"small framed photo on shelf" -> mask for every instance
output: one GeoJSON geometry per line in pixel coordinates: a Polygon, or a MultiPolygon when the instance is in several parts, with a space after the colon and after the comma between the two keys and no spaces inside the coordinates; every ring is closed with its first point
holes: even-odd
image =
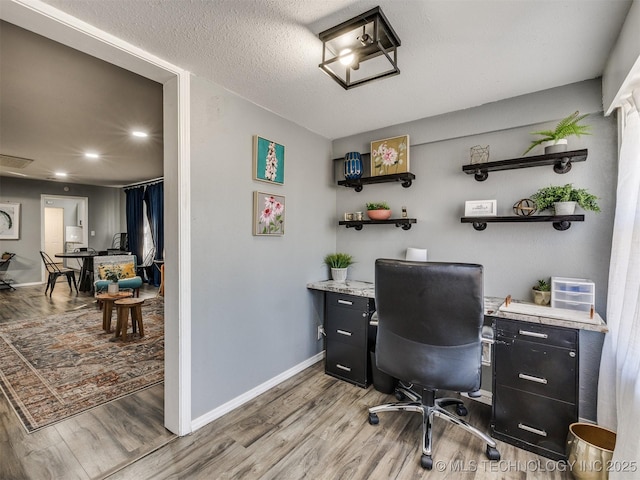
{"type": "Polygon", "coordinates": [[[256,180],[282,185],[284,184],[285,162],[285,146],[254,134],[253,143],[253,178],[256,180]]]}
{"type": "Polygon", "coordinates": [[[370,156],[371,172],[371,176],[377,176],[409,172],[409,135],[395,137],[371,142],[371,152],[370,156]]]}
{"type": "Polygon", "coordinates": [[[255,191],[254,196],[253,227],[253,235],[258,236],[283,236],[285,229],[285,197],[282,195],[277,195],[263,192],[255,191]]]}
{"type": "Polygon", "coordinates": [[[18,240],[20,231],[20,203],[10,203],[0,203],[0,240],[18,240]]]}
{"type": "Polygon", "coordinates": [[[477,200],[475,201],[465,201],[465,216],[497,216],[497,200],[477,200]]]}

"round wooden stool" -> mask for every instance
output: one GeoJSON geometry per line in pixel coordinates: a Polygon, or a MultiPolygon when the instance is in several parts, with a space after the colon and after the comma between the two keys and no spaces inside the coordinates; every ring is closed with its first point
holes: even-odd
{"type": "Polygon", "coordinates": [[[114,301],[114,303],[117,309],[117,324],[114,338],[121,337],[122,341],[127,341],[127,336],[129,312],[131,310],[132,326],[132,334],[136,332],[136,325],[139,329],[139,336],[144,337],[144,331],[141,307],[144,302],[144,299],[136,298],[125,298],[114,301]]]}
{"type": "Polygon", "coordinates": [[[103,322],[102,327],[106,332],[111,333],[111,325],[113,305],[115,301],[133,296],[133,292],[119,292],[118,294],[114,294],[102,293],[96,295],[96,299],[101,306],[103,313],[103,322]]]}

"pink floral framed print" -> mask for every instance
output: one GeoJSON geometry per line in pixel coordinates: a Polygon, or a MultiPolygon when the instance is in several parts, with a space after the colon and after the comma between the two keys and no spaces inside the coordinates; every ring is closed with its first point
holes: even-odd
{"type": "Polygon", "coordinates": [[[403,136],[395,137],[371,142],[371,153],[370,157],[371,165],[371,177],[399,173],[409,172],[409,135],[403,136]]]}
{"type": "Polygon", "coordinates": [[[264,192],[254,191],[253,234],[257,236],[280,236],[284,235],[285,227],[285,197],[282,195],[276,195],[264,192]]]}
{"type": "Polygon", "coordinates": [[[253,177],[256,180],[277,184],[284,185],[285,151],[285,146],[256,135],[255,134],[253,148],[254,153],[253,170],[254,168],[253,177]]]}

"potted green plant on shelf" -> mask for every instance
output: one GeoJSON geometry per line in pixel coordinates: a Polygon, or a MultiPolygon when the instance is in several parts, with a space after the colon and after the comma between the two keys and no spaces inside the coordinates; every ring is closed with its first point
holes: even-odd
{"type": "Polygon", "coordinates": [[[551,153],[567,151],[567,137],[574,135],[579,137],[582,135],[590,135],[590,125],[584,125],[578,124],[589,114],[580,115],[577,111],[572,114],[562,119],[556,126],[554,130],[547,130],[531,132],[532,135],[540,135],[543,137],[533,141],[527,150],[522,154],[525,155],[538,145],[545,144],[545,153],[551,153]]]}
{"type": "Polygon", "coordinates": [[[341,282],[346,282],[348,267],[354,263],[354,259],[351,255],[344,253],[333,253],[325,255],[324,263],[331,269],[331,276],[334,281],[341,282]]]}
{"type": "Polygon", "coordinates": [[[534,297],[534,303],[540,305],[547,305],[550,303],[551,295],[551,289],[550,285],[548,281],[544,279],[540,279],[537,283],[532,289],[534,297]]]}
{"type": "Polygon", "coordinates": [[[600,208],[597,202],[598,197],[590,193],[585,189],[574,189],[570,183],[563,186],[555,186],[543,187],[530,197],[535,201],[538,211],[554,208],[556,215],[570,215],[574,213],[576,204],[585,210],[600,212],[600,208]]]}
{"type": "Polygon", "coordinates": [[[368,217],[372,220],[385,220],[389,219],[392,213],[389,206],[387,202],[374,202],[370,203],[366,203],[367,213],[368,217]]]}

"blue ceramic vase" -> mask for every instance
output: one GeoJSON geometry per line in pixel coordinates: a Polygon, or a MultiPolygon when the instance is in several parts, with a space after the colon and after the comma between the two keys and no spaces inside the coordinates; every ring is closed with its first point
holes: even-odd
{"type": "Polygon", "coordinates": [[[358,179],[362,176],[363,172],[363,166],[360,153],[358,152],[349,152],[345,155],[344,166],[344,175],[346,179],[351,180],[358,179]]]}

